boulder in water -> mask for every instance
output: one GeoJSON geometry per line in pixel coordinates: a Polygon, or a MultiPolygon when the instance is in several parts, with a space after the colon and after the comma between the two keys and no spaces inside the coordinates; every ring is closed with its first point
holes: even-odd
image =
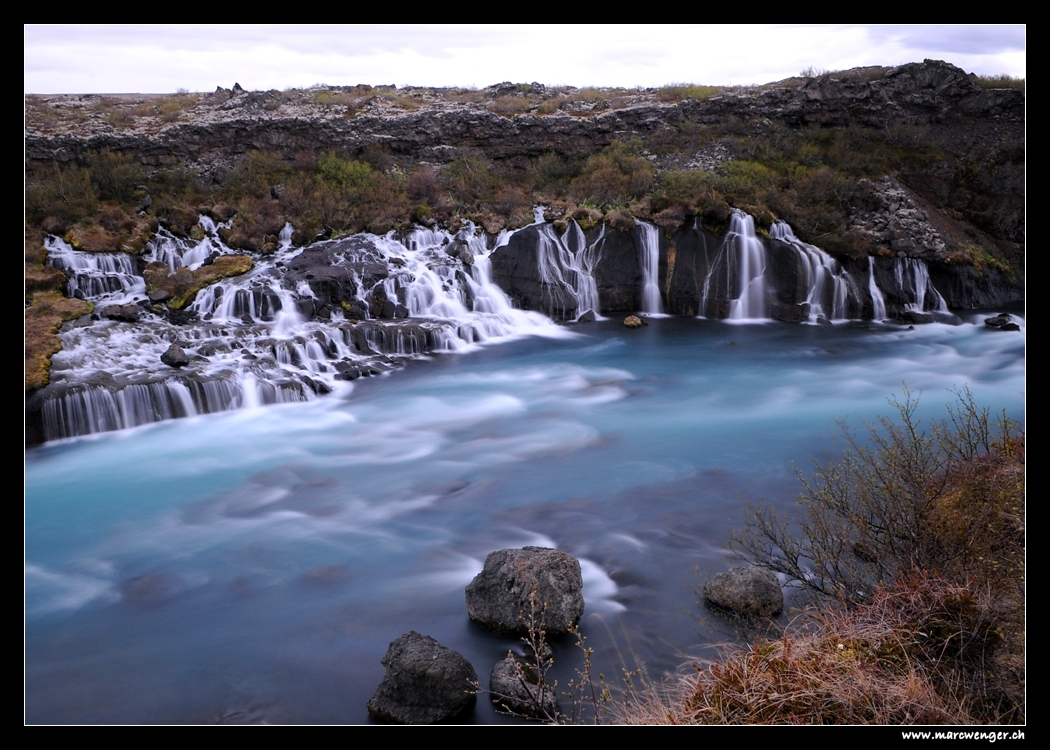
{"type": "Polygon", "coordinates": [[[161,355],[160,359],[164,364],[174,368],[180,368],[190,364],[190,358],[182,348],[177,343],[172,343],[165,352],[161,355]]]}
{"type": "Polygon", "coordinates": [[[763,617],[775,615],[782,611],[784,606],[784,596],[778,580],[772,572],[754,565],[734,567],[728,571],[717,574],[703,587],[703,594],[705,601],[719,608],[741,615],[763,617]]]}
{"type": "Polygon", "coordinates": [[[578,560],[567,553],[553,549],[529,546],[519,549],[506,549],[490,553],[487,557],[483,569],[466,588],[466,602],[470,619],[489,630],[508,635],[527,635],[530,626],[542,626],[548,637],[562,636],[576,626],[584,611],[582,572],[578,560]]]}
{"type": "Polygon", "coordinates": [[[541,687],[538,683],[537,665],[508,652],[507,657],[495,664],[490,675],[489,690],[493,704],[510,713],[523,716],[551,720],[558,716],[559,709],[556,692],[551,685],[545,684],[541,687]]]}
{"type": "Polygon", "coordinates": [[[370,716],[379,722],[406,724],[431,724],[454,718],[474,702],[478,680],[476,672],[467,659],[459,653],[440,644],[432,637],[411,631],[392,642],[381,662],[386,668],[385,676],[367,705],[370,716]]]}

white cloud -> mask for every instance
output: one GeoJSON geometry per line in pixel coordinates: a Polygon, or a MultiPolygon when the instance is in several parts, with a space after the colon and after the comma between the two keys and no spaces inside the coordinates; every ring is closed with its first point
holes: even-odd
{"type": "Polygon", "coordinates": [[[789,77],[806,68],[837,70],[864,65],[895,65],[926,58],[945,59],[973,72],[1025,75],[1025,26],[691,25],[651,25],[581,26],[545,24],[532,26],[273,26],[25,25],[24,85],[27,93],[62,93],[171,92],[181,88],[205,91],[237,82],[250,89],[301,87],[319,83],[351,85],[356,83],[480,87],[503,81],[610,86],[659,86],[667,83],[740,84],[764,83],[789,77]]]}

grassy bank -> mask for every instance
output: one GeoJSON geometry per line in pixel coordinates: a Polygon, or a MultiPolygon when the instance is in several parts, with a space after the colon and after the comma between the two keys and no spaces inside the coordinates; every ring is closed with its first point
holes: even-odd
{"type": "Polygon", "coordinates": [[[907,393],[894,419],[881,419],[862,440],[846,432],[848,449],[839,461],[819,468],[804,484],[799,523],[790,524],[760,508],[737,543],[753,561],[788,576],[813,596],[811,606],[797,615],[781,636],[727,649],[720,660],[692,664],[678,680],[633,692],[619,707],[614,720],[626,723],[715,724],[996,724],[1025,722],[1025,440],[1020,425],[977,406],[964,389],[944,420],[925,425],[916,417],[917,400],[907,393]]]}

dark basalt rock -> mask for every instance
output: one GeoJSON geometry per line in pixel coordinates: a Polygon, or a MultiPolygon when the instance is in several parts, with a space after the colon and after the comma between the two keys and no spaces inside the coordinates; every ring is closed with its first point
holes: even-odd
{"type": "Polygon", "coordinates": [[[538,683],[535,665],[509,652],[506,657],[495,664],[490,674],[489,687],[492,703],[509,713],[541,719],[550,719],[556,717],[559,711],[556,691],[546,684],[541,688],[538,683]]]}
{"type": "Polygon", "coordinates": [[[557,550],[530,546],[519,549],[507,549],[489,553],[483,569],[466,588],[466,602],[470,619],[489,630],[508,635],[526,635],[531,621],[545,629],[547,637],[558,637],[576,626],[584,611],[582,572],[579,562],[571,555],[557,550]]]}
{"type": "Polygon", "coordinates": [[[100,309],[98,313],[101,317],[126,322],[134,322],[138,321],[142,311],[140,307],[133,303],[121,305],[109,305],[100,309]]]}
{"type": "Polygon", "coordinates": [[[702,588],[705,601],[719,608],[739,615],[763,617],[775,615],[781,612],[784,606],[784,596],[778,580],[771,571],[751,565],[734,568],[716,575],[702,588]]]}
{"type": "Polygon", "coordinates": [[[430,724],[453,719],[474,703],[478,678],[476,672],[467,659],[457,652],[442,645],[431,637],[410,631],[392,642],[381,662],[386,668],[385,676],[367,705],[369,715],[375,720],[386,723],[413,724],[430,724]]]}
{"type": "Polygon", "coordinates": [[[164,364],[174,368],[180,368],[190,364],[190,358],[186,353],[178,344],[172,343],[165,352],[161,355],[160,359],[164,364]]]}
{"type": "Polygon", "coordinates": [[[161,604],[171,599],[181,592],[185,587],[183,582],[176,574],[165,572],[145,575],[129,579],[123,582],[120,587],[122,599],[126,602],[138,605],[153,606],[161,604]]]}

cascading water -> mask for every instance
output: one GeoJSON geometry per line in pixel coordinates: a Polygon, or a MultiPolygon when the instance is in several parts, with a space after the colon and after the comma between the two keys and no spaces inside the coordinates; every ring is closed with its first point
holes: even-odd
{"type": "Polygon", "coordinates": [[[596,282],[593,273],[601,258],[601,248],[604,241],[605,227],[603,223],[598,238],[592,243],[588,244],[582,230],[576,221],[571,221],[564,234],[560,238],[550,224],[539,224],[537,254],[540,278],[549,295],[548,313],[553,317],[579,319],[589,311],[600,318],[600,306],[596,282]]]}
{"type": "MultiPolygon", "coordinates": [[[[187,310],[200,320],[195,325],[175,325],[143,305],[137,324],[106,320],[62,332],[63,348],[52,360],[51,384],[45,391],[41,410],[47,440],[131,427],[168,419],[265,404],[307,401],[320,394],[349,387],[347,381],[395,368],[399,360],[433,351],[461,351],[481,343],[523,335],[571,336],[539,313],[516,310],[490,277],[488,242],[470,227],[456,236],[422,227],[404,234],[366,235],[311,246],[312,252],[327,253],[324,270],[336,269],[349,284],[337,306],[323,304],[319,293],[328,289],[309,266],[294,270],[303,249],[291,247],[291,226],[286,226],[275,254],[256,259],[253,269],[243,276],[225,279],[200,291],[187,310]],[[175,342],[189,355],[190,363],[178,368],[161,363],[161,356],[175,342]],[[392,318],[383,322],[350,320],[347,310],[370,310],[368,318],[392,318]],[[458,260],[444,251],[455,241],[464,247],[458,260]]],[[[78,281],[79,296],[98,301],[131,301],[144,297],[145,284],[128,255],[79,253],[53,237],[48,241],[52,265],[65,269],[72,279],[116,277],[93,285],[78,281]]],[[[218,238],[213,224],[201,219],[207,235],[194,243],[160,232],[147,249],[145,259],[176,269],[200,267],[211,255],[233,253],[218,238]]]]}
{"type": "Polygon", "coordinates": [[[642,221],[635,221],[638,231],[640,255],[643,282],[642,297],[642,313],[649,316],[655,316],[662,315],[664,311],[659,285],[659,231],[656,226],[642,221]]]}
{"type": "Polygon", "coordinates": [[[849,307],[851,302],[859,308],[856,286],[852,279],[831,256],[821,249],[798,239],[787,222],[777,221],[770,226],[770,238],[789,244],[796,250],[802,281],[808,291],[806,302],[809,308],[810,319],[823,317],[828,320],[840,321],[849,319],[849,307]]]}
{"type": "Polygon", "coordinates": [[[904,304],[907,311],[921,312],[928,310],[943,313],[949,313],[947,305],[943,297],[932,284],[926,263],[920,259],[906,258],[896,258],[894,262],[894,273],[897,289],[909,300],[904,304]]]}
{"type": "Polygon", "coordinates": [[[135,267],[134,259],[125,253],[96,253],[77,251],[64,241],[51,235],[45,241],[49,265],[67,273],[67,296],[121,305],[145,294],[145,282],[135,267]]]}
{"type": "Polygon", "coordinates": [[[883,321],[886,317],[886,307],[884,297],[876,282],[875,275],[874,258],[869,256],[868,260],[869,278],[868,290],[872,300],[873,308],[873,319],[876,321],[883,321]]]}
{"type": "Polygon", "coordinates": [[[712,312],[725,313],[724,317],[734,320],[765,319],[770,318],[770,302],[764,278],[766,265],[765,249],[755,233],[753,217],[739,210],[734,210],[731,216],[729,229],[715,260],[710,265],[704,281],[701,297],[702,315],[711,316],[712,312]]]}

